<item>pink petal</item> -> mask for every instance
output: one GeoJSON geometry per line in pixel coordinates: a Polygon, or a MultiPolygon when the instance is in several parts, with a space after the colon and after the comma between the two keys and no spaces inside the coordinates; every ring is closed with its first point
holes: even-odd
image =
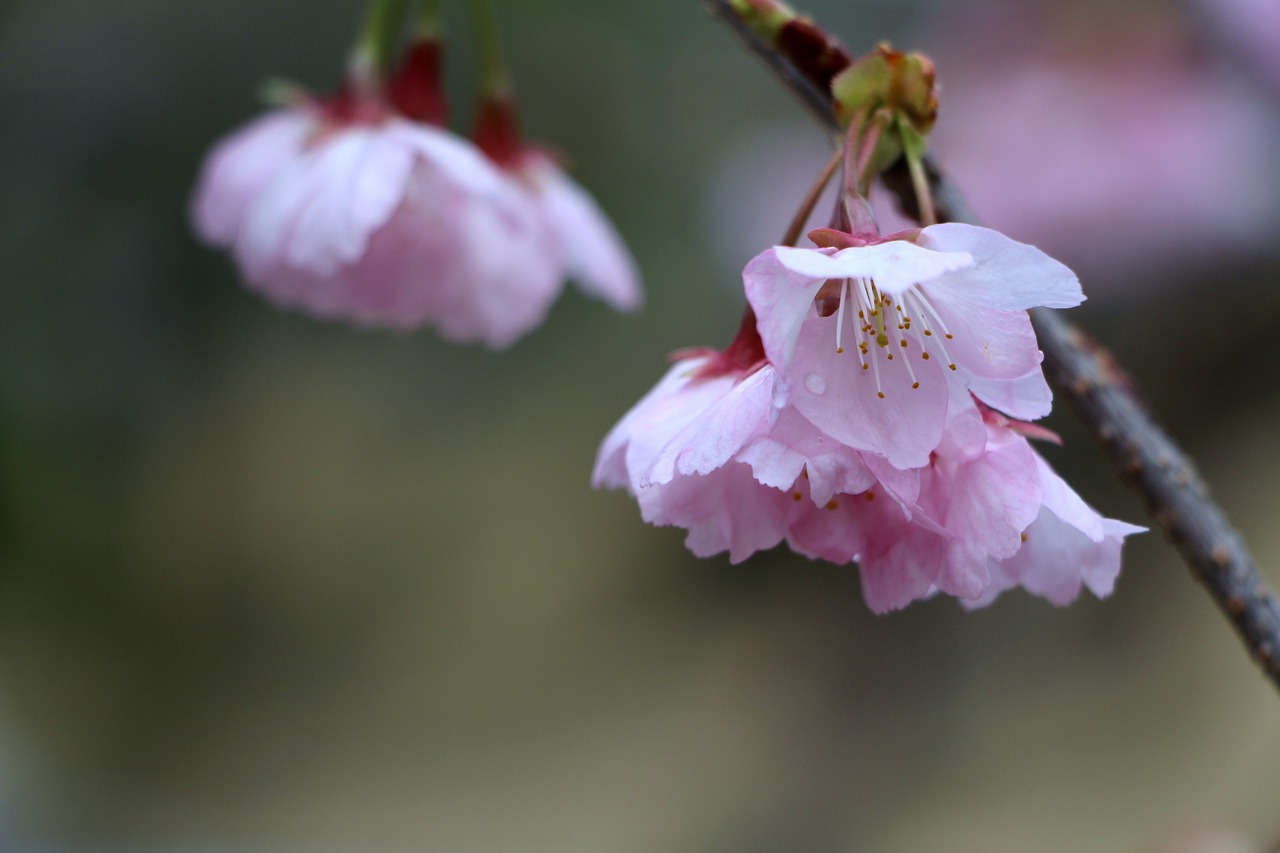
{"type": "Polygon", "coordinates": [[[808,498],[795,502],[792,519],[788,527],[787,540],[793,551],[815,559],[822,559],[838,564],[853,562],[866,550],[868,541],[869,514],[874,508],[863,494],[846,494],[832,498],[820,505],[808,498]]]}
{"type": "Polygon", "coordinates": [[[1016,379],[990,379],[967,374],[966,379],[969,391],[989,406],[1019,420],[1035,420],[1048,414],[1051,410],[1052,393],[1044,377],[1042,369],[1037,365],[1025,375],[1016,379]]]}
{"type": "Polygon", "coordinates": [[[1038,306],[1065,308],[1076,306],[1084,300],[1078,279],[1072,271],[1036,248],[1013,240],[994,230],[957,223],[946,223],[921,229],[918,246],[940,252],[968,252],[974,260],[973,265],[947,276],[947,282],[965,293],[969,300],[993,308],[1017,310],[1038,306]]]}
{"type": "Polygon", "coordinates": [[[992,582],[982,596],[965,606],[985,606],[1004,590],[1019,585],[1057,605],[1065,605],[1076,598],[1083,582],[1098,597],[1109,596],[1120,569],[1123,538],[1133,533],[1142,532],[1144,528],[1102,517],[1090,507],[1037,455],[1037,472],[1042,484],[1043,504],[1034,521],[1025,531],[1025,540],[1016,554],[1001,561],[991,561],[992,582]]]}
{"type": "Polygon", "coordinates": [[[1025,439],[1006,429],[992,428],[987,450],[979,459],[962,464],[950,478],[939,478],[937,485],[944,493],[931,496],[935,506],[945,506],[945,526],[954,538],[948,549],[946,561],[936,580],[939,589],[961,598],[977,598],[989,583],[988,560],[1012,557],[1021,547],[1021,534],[1036,517],[1040,508],[1042,493],[1036,456],[1025,439]]]}
{"type": "Polygon", "coordinates": [[[901,608],[915,600],[929,595],[947,545],[946,538],[916,525],[897,526],[887,513],[874,529],[875,537],[860,559],[863,596],[872,612],[882,613],[901,608]]]}
{"type": "Polygon", "coordinates": [[[622,240],[607,217],[591,196],[552,163],[536,169],[533,179],[547,219],[560,242],[568,267],[568,273],[585,293],[603,300],[617,310],[630,311],[640,307],[643,296],[635,263],[622,240]]]}
{"type": "Polygon", "coordinates": [[[472,142],[448,132],[423,124],[395,118],[383,125],[381,131],[385,136],[413,153],[423,161],[433,166],[452,184],[476,196],[508,192],[509,180],[472,142]]]}
{"type": "Polygon", "coordinates": [[[756,316],[758,330],[768,359],[784,379],[792,370],[791,360],[803,323],[812,313],[811,308],[814,299],[824,280],[792,271],[782,264],[779,255],[780,247],[765,251],[748,262],[743,272],[744,285],[747,298],[756,316]]]}
{"type": "Polygon", "coordinates": [[[1042,356],[1027,312],[991,308],[970,299],[970,293],[961,285],[949,279],[924,285],[922,289],[953,337],[945,342],[946,350],[954,362],[974,377],[1005,380],[1022,377],[1041,363],[1042,356]]]}
{"type": "Polygon", "coordinates": [[[863,492],[875,484],[875,479],[859,454],[819,430],[793,409],[787,408],[781,412],[766,434],[757,436],[737,455],[738,459],[750,465],[758,482],[789,491],[794,483],[807,471],[807,490],[812,503],[822,507],[837,494],[853,494],[863,492]]]}
{"type": "Polygon", "coordinates": [[[626,465],[635,489],[645,488],[657,482],[669,482],[675,474],[655,482],[652,471],[661,454],[686,427],[697,422],[732,390],[736,378],[731,376],[721,376],[710,379],[687,379],[683,385],[673,385],[671,393],[664,396],[654,396],[647,406],[643,415],[637,418],[626,454],[626,465]]]}
{"type": "Polygon", "coordinates": [[[706,359],[681,360],[673,365],[656,385],[630,409],[606,436],[598,452],[592,476],[592,483],[595,488],[605,487],[618,488],[633,486],[626,463],[626,456],[629,445],[636,433],[646,429],[647,422],[654,417],[655,409],[667,401],[677,399],[678,392],[688,383],[693,375],[706,359]]]}
{"type": "Polygon", "coordinates": [[[696,556],[705,557],[727,550],[733,563],[741,562],[756,551],[771,548],[782,540],[792,499],[787,493],[758,484],[745,464],[733,463],[708,475],[677,476],[668,484],[651,486],[639,491],[637,496],[643,519],[656,525],[677,525],[689,531],[686,544],[696,556]]]}
{"type": "Polygon", "coordinates": [[[317,143],[298,160],[288,166],[250,206],[234,249],[250,279],[279,264],[329,276],[340,266],[355,262],[365,251],[373,231],[384,224],[401,201],[414,160],[410,151],[371,128],[354,128],[338,131],[317,143]]]}
{"type": "MultiPolygon", "coordinates": [[[[413,328],[438,313],[447,293],[456,286],[461,260],[456,253],[457,238],[452,224],[437,208],[406,202],[372,235],[365,255],[352,265],[340,267],[327,276],[281,263],[268,269],[249,281],[249,286],[282,306],[299,308],[319,317],[350,319],[358,323],[404,329],[413,328]]],[[[411,182],[429,183],[431,175],[415,175],[411,182]]],[[[448,187],[434,186],[431,192],[444,194],[450,192],[448,187]]]]}
{"type": "Polygon", "coordinates": [[[1102,541],[1095,544],[1095,550],[1080,560],[1080,572],[1083,583],[1099,599],[1111,594],[1120,570],[1120,553],[1124,538],[1132,534],[1146,532],[1147,528],[1107,518],[1103,518],[1104,537],[1102,541]]]}
{"type": "Polygon", "coordinates": [[[263,115],[219,140],[205,159],[192,201],[192,221],[199,236],[209,244],[228,247],[235,240],[249,204],[277,175],[286,165],[298,157],[308,136],[314,131],[317,121],[310,111],[301,109],[275,109],[263,115]]]}
{"type": "Polygon", "coordinates": [[[457,252],[463,263],[459,285],[435,320],[443,336],[458,341],[479,340],[495,348],[505,348],[542,321],[561,288],[562,258],[530,195],[509,182],[501,193],[469,197],[467,202],[448,212],[455,220],[458,236],[457,252]]]}
{"type": "Polygon", "coordinates": [[[795,349],[791,402],[809,421],[836,440],[855,449],[884,457],[897,468],[913,468],[928,464],[930,454],[942,438],[950,391],[938,360],[911,359],[913,375],[908,372],[907,355],[888,361],[883,353],[867,357],[879,359],[879,384],[874,369],[864,369],[855,350],[836,354],[833,318],[810,317],[805,323],[795,349]]]}
{"type": "Polygon", "coordinates": [[[640,477],[640,485],[668,483],[676,474],[706,474],[726,464],[765,424],[771,405],[773,370],[767,366],[725,387],[725,378],[696,381],[692,384],[723,389],[710,405],[669,440],[656,456],[647,472],[640,477]]]}

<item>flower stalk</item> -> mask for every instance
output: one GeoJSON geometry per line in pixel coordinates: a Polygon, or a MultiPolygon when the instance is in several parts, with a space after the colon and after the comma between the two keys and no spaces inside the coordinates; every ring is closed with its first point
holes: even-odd
{"type": "Polygon", "coordinates": [[[836,170],[841,164],[845,156],[843,150],[837,150],[829,160],[809,190],[789,225],[779,245],[790,246],[796,245],[807,221],[811,215],[822,193],[828,185],[836,170]]]}
{"type": "Polygon", "coordinates": [[[348,71],[351,79],[357,86],[372,89],[388,74],[393,63],[396,45],[408,8],[408,0],[372,0],[367,9],[363,28],[350,54],[348,65],[348,71]]]}
{"type": "Polygon", "coordinates": [[[496,99],[510,97],[510,86],[502,56],[501,46],[495,17],[491,0],[470,0],[474,36],[478,52],[481,76],[480,90],[486,99],[496,99]]]}

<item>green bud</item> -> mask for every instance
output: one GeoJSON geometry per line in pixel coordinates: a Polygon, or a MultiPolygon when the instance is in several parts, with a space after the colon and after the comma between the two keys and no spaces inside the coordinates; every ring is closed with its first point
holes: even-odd
{"type": "Polygon", "coordinates": [[[935,85],[935,71],[933,63],[920,53],[904,54],[893,50],[886,44],[881,44],[872,52],[856,61],[832,81],[832,91],[838,118],[846,125],[859,115],[869,115],[885,107],[921,137],[931,130],[936,119],[938,104],[935,85]]]}

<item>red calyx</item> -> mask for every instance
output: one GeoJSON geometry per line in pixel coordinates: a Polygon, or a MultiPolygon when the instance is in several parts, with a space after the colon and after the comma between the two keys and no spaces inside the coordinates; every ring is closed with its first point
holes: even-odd
{"type": "Polygon", "coordinates": [[[758,333],[756,317],[753,310],[748,306],[735,339],[722,351],[716,351],[709,348],[686,349],[672,354],[673,360],[707,354],[711,357],[694,375],[693,379],[707,379],[730,374],[739,374],[740,378],[752,373],[767,362],[762,341],[758,333]]]}
{"type": "Polygon", "coordinates": [[[492,161],[505,168],[515,168],[520,164],[526,149],[520,138],[514,105],[510,98],[502,95],[485,97],[479,104],[472,135],[476,144],[492,161]]]}
{"type": "Polygon", "coordinates": [[[441,81],[443,46],[438,40],[421,40],[410,45],[399,67],[389,80],[387,87],[387,98],[394,109],[409,119],[440,126],[446,125],[448,108],[441,81]]]}

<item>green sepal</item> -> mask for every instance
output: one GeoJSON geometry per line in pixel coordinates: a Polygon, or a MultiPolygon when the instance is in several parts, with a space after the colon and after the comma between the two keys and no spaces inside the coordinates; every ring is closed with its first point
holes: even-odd
{"type": "Polygon", "coordinates": [[[928,134],[936,120],[938,102],[935,87],[935,72],[933,64],[927,57],[917,53],[904,54],[893,50],[886,44],[882,44],[870,53],[856,61],[832,80],[832,93],[838,119],[846,126],[859,113],[888,108],[921,135],[928,134]]]}

